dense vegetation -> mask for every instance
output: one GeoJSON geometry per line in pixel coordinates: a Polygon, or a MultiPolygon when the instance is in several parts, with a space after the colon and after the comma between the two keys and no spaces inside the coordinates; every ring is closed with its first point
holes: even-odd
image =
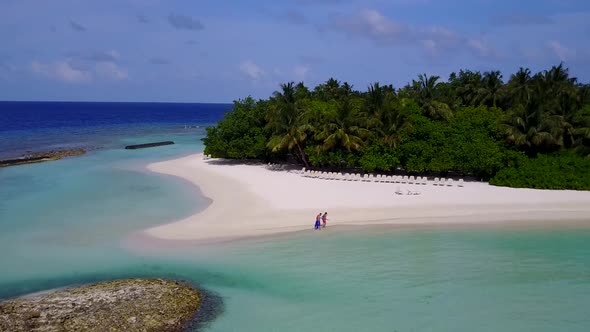
{"type": "Polygon", "coordinates": [[[437,76],[418,75],[418,79],[398,90],[391,85],[371,84],[365,92],[353,90],[351,85],[331,79],[311,90],[302,83],[286,83],[267,100],[256,101],[249,97],[235,102],[234,110],[215,126],[207,128],[207,136],[204,140],[206,153],[216,157],[243,159],[292,159],[308,167],[335,169],[361,169],[368,172],[404,172],[414,174],[464,175],[487,180],[494,184],[520,187],[590,189],[590,85],[578,83],[561,64],[533,75],[530,70],[522,68],[504,83],[500,71],[485,72],[463,71],[452,73],[445,83],[437,76]]]}

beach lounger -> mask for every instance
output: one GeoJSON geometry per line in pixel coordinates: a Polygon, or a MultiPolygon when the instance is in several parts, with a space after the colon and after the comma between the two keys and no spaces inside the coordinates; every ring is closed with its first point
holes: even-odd
{"type": "Polygon", "coordinates": [[[403,190],[402,192],[398,186],[395,192],[396,195],[404,195],[403,190]]]}
{"type": "Polygon", "coordinates": [[[408,180],[409,185],[410,184],[414,184],[415,180],[414,176],[410,176],[408,180]]]}
{"type": "Polygon", "coordinates": [[[408,183],[408,176],[403,176],[401,180],[401,183],[408,183]]]}
{"type": "Polygon", "coordinates": [[[441,178],[439,184],[439,186],[445,186],[446,184],[447,179],[445,178],[441,178]]]}
{"type": "Polygon", "coordinates": [[[452,187],[454,184],[453,179],[448,179],[446,183],[447,186],[452,187]]]}
{"type": "Polygon", "coordinates": [[[439,184],[439,178],[437,177],[435,177],[432,184],[435,186],[438,186],[439,184]]]}
{"type": "Polygon", "coordinates": [[[458,183],[458,187],[463,187],[464,185],[464,181],[463,179],[459,179],[458,183]]]}

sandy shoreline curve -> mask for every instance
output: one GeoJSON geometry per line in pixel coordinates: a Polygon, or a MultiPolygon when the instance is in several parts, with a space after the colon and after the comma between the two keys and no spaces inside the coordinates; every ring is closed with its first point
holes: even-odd
{"type": "Polygon", "coordinates": [[[147,229],[141,235],[162,240],[189,240],[198,241],[223,240],[267,235],[312,229],[316,213],[327,211],[329,216],[328,225],[455,225],[459,224],[478,225],[500,224],[516,225],[541,223],[545,224],[574,223],[590,226],[590,192],[561,190],[557,191],[495,187],[485,183],[469,182],[463,187],[441,187],[430,185],[417,185],[329,180],[303,177],[295,171],[283,169],[277,170],[260,163],[242,163],[218,159],[207,159],[200,153],[172,160],[153,163],[146,166],[150,171],[180,177],[199,187],[203,195],[211,199],[211,204],[205,209],[184,219],[147,229]],[[404,191],[420,191],[420,195],[394,195],[398,188],[404,191]]]}

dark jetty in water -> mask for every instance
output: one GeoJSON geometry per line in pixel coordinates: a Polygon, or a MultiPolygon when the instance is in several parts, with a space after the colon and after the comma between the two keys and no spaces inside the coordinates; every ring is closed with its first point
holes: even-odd
{"type": "Polygon", "coordinates": [[[0,160],[0,167],[12,166],[19,165],[35,163],[49,161],[58,160],[63,158],[82,155],[87,152],[83,149],[77,148],[75,149],[63,150],[59,150],[43,152],[38,152],[23,156],[23,157],[12,159],[0,160]]]}
{"type": "Polygon", "coordinates": [[[158,142],[141,144],[133,145],[126,146],[125,149],[138,149],[154,147],[168,145],[176,144],[172,141],[164,141],[162,142],[158,142]]]}

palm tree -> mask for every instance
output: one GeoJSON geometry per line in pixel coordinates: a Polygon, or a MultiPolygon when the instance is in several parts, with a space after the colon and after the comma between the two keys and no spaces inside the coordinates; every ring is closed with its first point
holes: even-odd
{"type": "Polygon", "coordinates": [[[367,97],[367,106],[370,111],[369,113],[374,114],[379,114],[382,110],[385,99],[385,95],[384,91],[380,86],[378,82],[368,86],[367,97]]]}
{"type": "Polygon", "coordinates": [[[337,99],[339,95],[340,83],[340,82],[333,78],[330,78],[325,84],[325,90],[328,100],[335,99],[337,99]]]}
{"type": "Polygon", "coordinates": [[[303,82],[299,82],[295,87],[294,96],[296,100],[301,100],[305,99],[310,98],[311,94],[309,90],[304,84],[303,82]]]}
{"type": "Polygon", "coordinates": [[[590,114],[583,112],[584,105],[580,104],[575,91],[569,90],[564,90],[559,92],[558,100],[556,109],[552,111],[549,120],[553,128],[554,135],[558,140],[558,144],[565,148],[570,148],[580,142],[580,138],[584,138],[590,130],[590,114]]]}
{"type": "Polygon", "coordinates": [[[512,104],[519,104],[524,105],[529,102],[532,96],[533,90],[533,84],[531,75],[531,71],[527,68],[521,67],[517,73],[511,75],[510,79],[508,83],[508,92],[512,100],[512,104]]]}
{"type": "Polygon", "coordinates": [[[348,151],[357,150],[363,145],[363,139],[370,135],[370,131],[359,126],[362,121],[360,110],[361,104],[359,100],[352,98],[343,98],[336,102],[337,106],[335,111],[327,116],[326,121],[321,131],[317,134],[316,139],[323,141],[322,148],[327,151],[337,147],[342,147],[348,151]]]}
{"type": "Polygon", "coordinates": [[[448,119],[451,114],[450,107],[446,104],[435,99],[436,90],[440,76],[428,76],[425,74],[420,74],[418,77],[419,81],[413,81],[413,89],[417,92],[418,102],[427,116],[437,119],[448,119]]]}
{"type": "Polygon", "coordinates": [[[369,85],[368,90],[365,96],[365,111],[363,115],[367,121],[366,126],[370,129],[374,129],[380,127],[382,124],[381,116],[382,117],[385,106],[386,101],[386,97],[384,89],[380,87],[379,83],[373,83],[375,84],[369,85]]]}
{"type": "Polygon", "coordinates": [[[382,138],[382,142],[386,145],[393,148],[397,148],[402,141],[403,133],[409,131],[412,126],[408,119],[408,115],[405,109],[405,99],[396,102],[392,107],[386,107],[382,114],[382,125],[381,130],[382,138]]]}
{"type": "Polygon", "coordinates": [[[459,104],[467,106],[477,106],[481,90],[483,86],[483,78],[480,72],[477,72],[461,70],[455,80],[453,80],[453,84],[456,85],[457,97],[460,99],[459,104]]]}
{"type": "Polygon", "coordinates": [[[353,87],[353,85],[351,85],[347,82],[344,82],[340,88],[340,95],[345,98],[350,97],[354,94],[353,87]]]}
{"type": "Polygon", "coordinates": [[[489,72],[485,72],[483,76],[483,86],[479,94],[479,99],[482,104],[486,104],[488,106],[496,107],[497,102],[500,97],[503,84],[502,79],[502,75],[500,71],[493,71],[489,72]]]}
{"type": "Polygon", "coordinates": [[[553,150],[557,147],[558,143],[553,132],[551,123],[544,115],[538,106],[530,102],[527,106],[518,105],[508,111],[500,126],[500,130],[504,132],[508,141],[516,146],[530,155],[534,155],[541,150],[553,150]]]}
{"type": "Polygon", "coordinates": [[[276,91],[271,99],[272,103],[268,117],[268,126],[272,131],[272,135],[267,145],[274,153],[285,148],[290,151],[296,147],[296,154],[306,167],[310,167],[303,149],[303,145],[307,137],[307,132],[310,128],[309,124],[305,122],[305,111],[298,102],[295,97],[295,89],[292,82],[285,84],[281,84],[282,92],[276,91]]]}
{"type": "Polygon", "coordinates": [[[570,93],[574,90],[577,79],[569,77],[569,70],[563,67],[563,63],[558,66],[553,66],[550,70],[546,70],[536,75],[534,79],[537,84],[535,88],[537,89],[535,97],[540,99],[542,101],[541,105],[547,110],[551,112],[559,108],[559,102],[560,94],[566,91],[570,93]]]}
{"type": "MultiPolygon", "coordinates": [[[[320,100],[327,101],[339,98],[341,86],[340,87],[340,82],[333,78],[329,78],[326,82],[315,87],[314,91],[314,95],[320,100]]],[[[352,87],[346,83],[346,88],[347,86],[351,92],[352,87]]]]}
{"type": "Polygon", "coordinates": [[[418,95],[422,102],[427,101],[434,99],[434,94],[438,83],[436,82],[441,78],[438,76],[430,76],[430,77],[425,74],[418,74],[418,81],[413,81],[413,85],[418,89],[418,95]]]}

